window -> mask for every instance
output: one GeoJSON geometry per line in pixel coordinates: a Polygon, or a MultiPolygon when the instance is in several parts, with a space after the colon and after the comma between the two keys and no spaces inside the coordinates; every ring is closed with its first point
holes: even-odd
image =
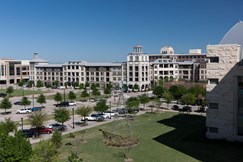
{"type": "Polygon", "coordinates": [[[208,131],[211,133],[218,133],[218,128],[216,127],[208,127],[208,131]]]}
{"type": "Polygon", "coordinates": [[[219,79],[209,79],[209,84],[218,84],[219,83],[219,79]]]}
{"type": "Polygon", "coordinates": [[[210,60],[210,63],[218,63],[219,61],[219,57],[211,57],[207,58],[210,60]]]}
{"type": "Polygon", "coordinates": [[[217,103],[209,103],[209,108],[212,109],[218,109],[219,108],[219,104],[217,103]]]}

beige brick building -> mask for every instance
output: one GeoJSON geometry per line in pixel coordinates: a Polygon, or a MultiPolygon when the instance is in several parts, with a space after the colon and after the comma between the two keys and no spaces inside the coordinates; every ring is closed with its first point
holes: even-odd
{"type": "Polygon", "coordinates": [[[207,55],[208,61],[206,69],[208,82],[207,87],[207,96],[208,106],[206,120],[207,132],[206,134],[208,138],[217,139],[224,139],[232,141],[243,141],[243,61],[242,63],[243,55],[242,49],[243,41],[243,23],[239,22],[227,33],[221,41],[221,45],[211,45],[207,46],[207,55]]]}

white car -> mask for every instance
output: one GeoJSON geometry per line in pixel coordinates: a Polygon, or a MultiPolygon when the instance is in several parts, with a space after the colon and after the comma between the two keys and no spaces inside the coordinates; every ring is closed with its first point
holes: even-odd
{"type": "Polygon", "coordinates": [[[110,111],[105,111],[103,114],[104,118],[109,118],[114,117],[119,115],[118,112],[110,111]]]}
{"type": "Polygon", "coordinates": [[[17,110],[16,114],[24,114],[31,113],[33,111],[31,109],[27,108],[22,108],[24,109],[17,110]]]}
{"type": "Polygon", "coordinates": [[[82,117],[81,120],[82,121],[87,121],[85,120],[90,121],[100,121],[104,120],[104,116],[100,114],[94,113],[92,114],[90,114],[90,115],[86,117],[82,117]]]}
{"type": "Polygon", "coordinates": [[[77,105],[76,101],[69,101],[69,106],[76,106],[77,105]]]}

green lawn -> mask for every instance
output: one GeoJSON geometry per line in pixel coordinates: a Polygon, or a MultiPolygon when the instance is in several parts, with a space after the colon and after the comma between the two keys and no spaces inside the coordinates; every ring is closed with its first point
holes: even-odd
{"type": "Polygon", "coordinates": [[[79,132],[75,133],[75,138],[68,138],[66,134],[63,139],[63,146],[59,149],[60,155],[59,154],[60,161],[67,161],[67,157],[71,151],[78,152],[79,156],[83,158],[87,162],[95,162],[99,161],[104,162],[123,162],[125,159],[118,155],[128,149],[104,146],[103,141],[103,136],[99,129],[118,134],[127,134],[128,130],[132,130],[132,134],[139,139],[139,144],[131,149],[128,154],[130,158],[137,162],[192,162],[196,161],[219,162],[237,162],[242,161],[242,156],[243,148],[241,144],[233,143],[229,143],[221,141],[213,141],[205,139],[203,135],[205,123],[205,117],[201,116],[183,114],[173,113],[162,113],[158,114],[154,114],[137,116],[134,121],[130,121],[131,129],[126,129],[129,124],[128,124],[123,121],[117,121],[97,127],[86,130],[84,137],[85,142],[81,142],[81,133],[79,132]],[[73,145],[64,145],[67,143],[71,143],[73,145]]]}
{"type": "MultiPolygon", "coordinates": [[[[36,90],[32,91],[34,90],[29,89],[25,89],[24,91],[21,89],[15,89],[13,93],[12,92],[11,97],[17,96],[21,96],[26,95],[24,96],[28,95],[37,94],[46,93],[46,91],[36,90]]],[[[0,89],[0,93],[6,93],[6,89],[0,89]]]]}

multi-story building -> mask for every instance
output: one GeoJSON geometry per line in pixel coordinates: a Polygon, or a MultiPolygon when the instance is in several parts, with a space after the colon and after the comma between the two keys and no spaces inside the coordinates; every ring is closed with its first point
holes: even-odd
{"type": "Polygon", "coordinates": [[[119,85],[123,78],[123,67],[121,63],[90,63],[83,61],[69,61],[63,65],[64,78],[63,82],[67,82],[71,83],[75,82],[82,83],[90,82],[88,83],[97,83],[99,84],[101,88],[106,87],[107,84],[112,83],[115,85],[119,85]]]}
{"type": "MultiPolygon", "coordinates": [[[[179,73],[178,78],[176,72],[172,79],[172,75],[171,77],[170,75],[171,79],[177,80],[180,79],[188,81],[205,81],[205,77],[206,73],[205,72],[205,68],[206,64],[205,63],[206,59],[206,55],[201,53],[201,49],[191,49],[189,50],[189,54],[174,54],[174,51],[172,47],[164,47],[160,49],[160,54],[148,54],[151,65],[159,61],[155,61],[157,60],[170,60],[170,66],[173,67],[177,67],[178,66],[179,73]],[[171,65],[174,64],[176,65],[171,65]]],[[[158,77],[160,78],[164,78],[164,76],[162,75],[158,77]]],[[[169,71],[172,73],[174,72],[169,71]]]]}
{"type": "Polygon", "coordinates": [[[85,61],[81,61],[75,60],[77,61],[69,61],[63,64],[43,64],[35,65],[36,71],[36,78],[35,82],[38,80],[44,81],[42,82],[46,83],[52,83],[55,81],[59,81],[61,86],[65,84],[63,83],[67,83],[70,85],[76,82],[85,84],[87,82],[92,84],[93,83],[97,83],[99,84],[101,88],[105,87],[107,84],[112,83],[115,85],[119,85],[123,78],[122,76],[123,72],[122,65],[121,63],[89,63],[85,61]]]}
{"type": "Polygon", "coordinates": [[[62,86],[66,82],[70,84],[75,82],[82,83],[90,82],[91,83],[99,83],[101,87],[103,87],[110,82],[122,86],[122,84],[126,84],[130,90],[136,85],[138,85],[140,91],[146,90],[159,79],[164,79],[169,81],[174,80],[176,81],[180,79],[191,81],[196,81],[205,80],[206,71],[205,62],[205,55],[201,54],[201,50],[198,49],[190,50],[189,54],[174,54],[174,51],[172,47],[164,47],[160,49],[160,54],[145,54],[142,50],[142,46],[139,45],[134,47],[133,52],[128,54],[126,62],[118,63],[92,63],[77,60],[69,61],[63,64],[49,64],[48,61],[38,58],[38,53],[34,53],[34,57],[31,61],[2,60],[1,63],[0,83],[5,84],[16,83],[20,81],[21,79],[34,81],[36,85],[37,80],[41,80],[45,83],[51,83],[58,80],[62,86]]]}
{"type": "Polygon", "coordinates": [[[1,59],[0,62],[0,84],[14,84],[18,83],[21,80],[29,80],[29,61],[27,60],[21,60],[5,59],[1,59]]]}
{"type": "Polygon", "coordinates": [[[155,83],[158,79],[160,79],[168,81],[177,81],[179,78],[179,62],[173,61],[175,60],[167,59],[158,59],[153,62],[151,62],[151,81],[152,79],[155,83]]]}
{"type": "Polygon", "coordinates": [[[62,64],[37,64],[39,65],[35,65],[35,74],[36,74],[34,78],[35,84],[39,80],[43,82],[45,84],[49,83],[53,83],[55,81],[59,81],[62,86],[63,84],[63,68],[62,64]]]}
{"type": "Polygon", "coordinates": [[[134,85],[138,85],[138,87],[140,91],[147,90],[150,86],[150,69],[149,56],[142,51],[142,46],[138,45],[134,47],[133,52],[128,54],[127,59],[127,81],[126,83],[128,87],[129,90],[133,89],[134,85]]]}
{"type": "MultiPolygon", "coordinates": [[[[30,75],[29,80],[34,81],[39,80],[35,78],[37,75],[35,66],[38,65],[48,64],[48,61],[41,59],[38,57],[38,53],[34,53],[34,57],[31,61],[30,59],[29,74],[30,75]]],[[[35,83],[36,85],[36,82],[35,83]]]]}
{"type": "Polygon", "coordinates": [[[219,45],[209,45],[207,48],[207,56],[208,60],[207,67],[207,77],[208,81],[207,88],[207,93],[206,97],[208,102],[208,107],[206,116],[206,120],[207,132],[206,134],[208,138],[217,139],[224,139],[234,141],[243,141],[243,68],[242,64],[243,54],[242,48],[243,44],[243,23],[239,22],[226,34],[219,45]]]}

